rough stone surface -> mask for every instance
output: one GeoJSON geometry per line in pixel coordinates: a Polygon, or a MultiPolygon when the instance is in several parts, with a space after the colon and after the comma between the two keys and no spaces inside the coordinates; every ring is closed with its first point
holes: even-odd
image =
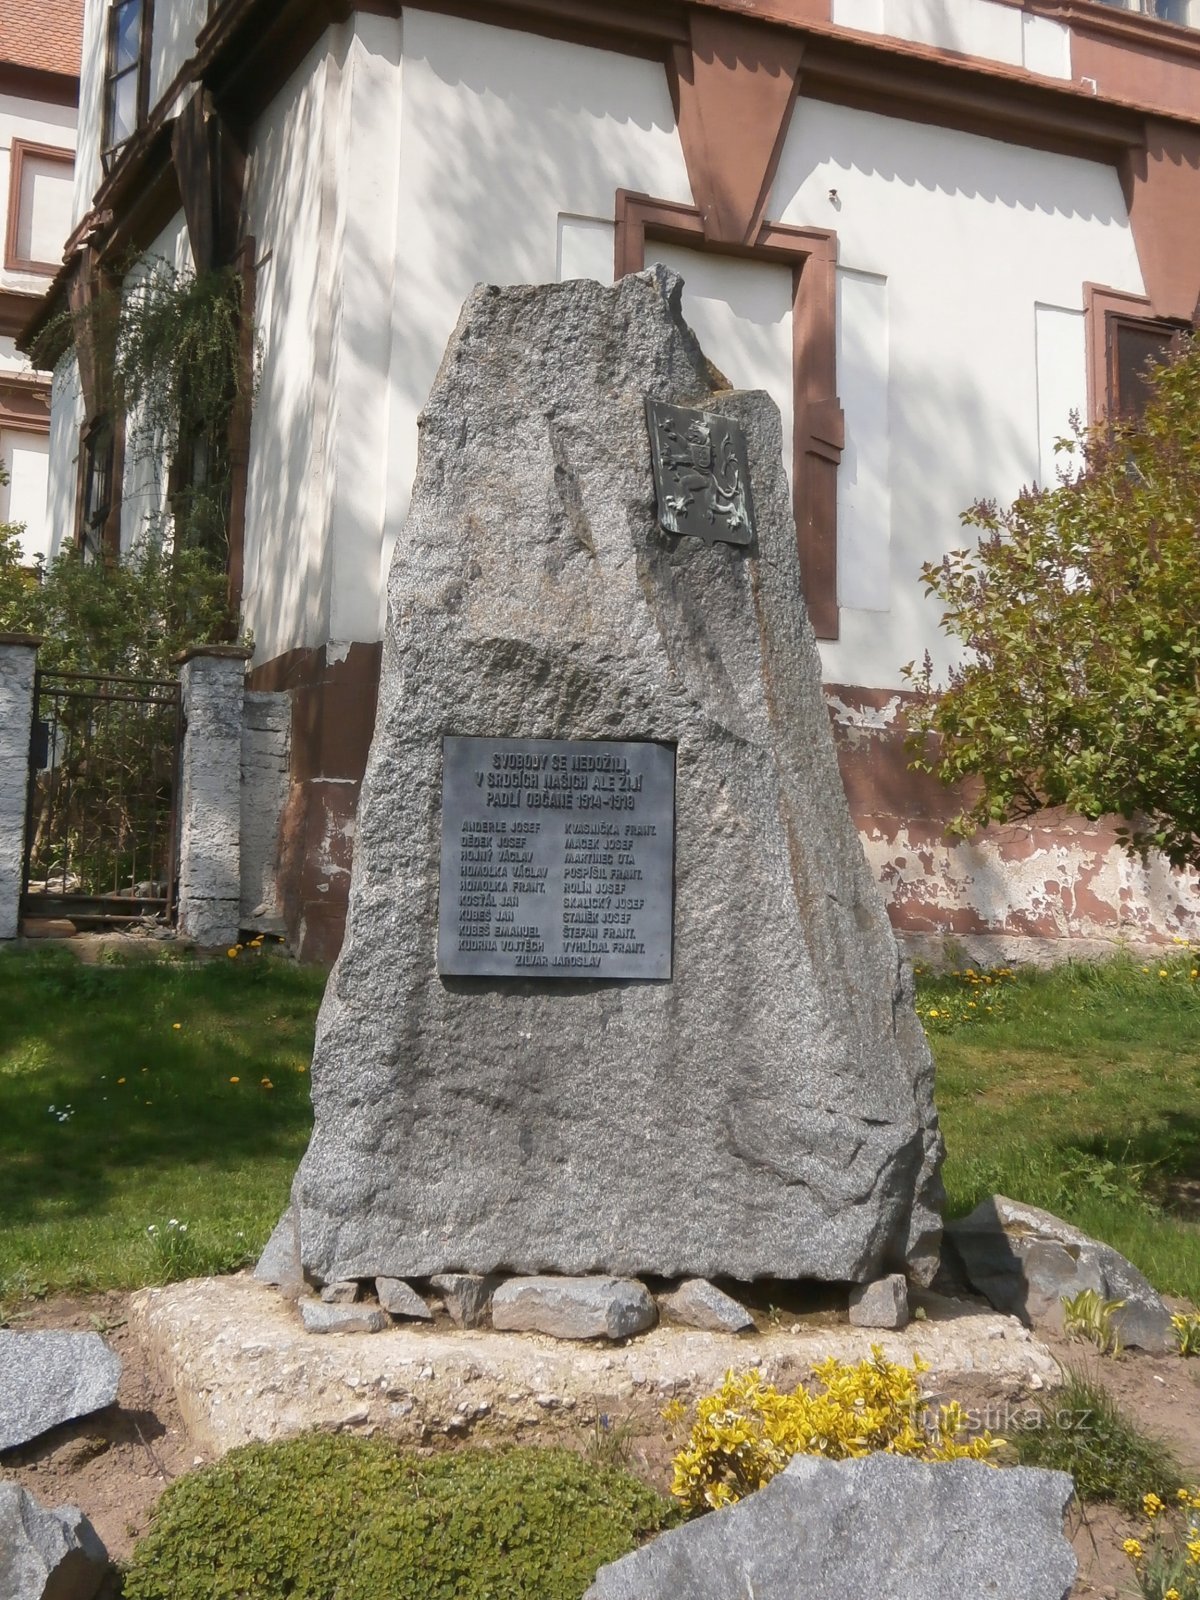
{"type": "Polygon", "coordinates": [[[679,311],[680,280],[660,267],[607,288],[590,281],[475,291],[466,304],[424,412],[412,508],[393,560],[376,727],[359,807],[346,937],[323,1002],[313,1068],[314,1134],[296,1181],[304,1264],[317,1279],[496,1271],[865,1281],[906,1262],[923,1282],[933,1272],[940,1233],[940,1155],[930,1054],[913,1009],[911,983],[846,805],[803,598],[778,412],[764,393],[732,393],[703,357],[679,311]],[[441,979],[436,974],[442,736],[446,734],[665,741],[677,749],[674,977],[666,983],[441,979]],[[645,395],[735,416],[747,432],[758,542],[742,549],[664,534],[655,517],[645,395]]]}
{"type": "MultiPolygon", "coordinates": [[[[600,1413],[636,1418],[643,1431],[661,1433],[661,1407],[674,1396],[691,1402],[718,1389],[730,1364],[730,1336],[661,1324],[626,1344],[566,1342],[525,1334],[397,1322],[382,1334],[311,1338],[275,1290],[246,1276],[199,1280],[139,1292],[130,1300],[130,1328],[177,1397],[185,1426],[198,1451],[217,1454],[242,1443],[286,1437],[313,1428],[364,1428],[387,1432],[409,1446],[471,1430],[498,1441],[527,1436],[529,1428],[561,1416],[587,1428],[600,1413]]],[[[788,1389],[809,1378],[814,1365],[832,1354],[849,1363],[867,1358],[876,1344],[890,1361],[911,1363],[914,1350],[932,1365],[924,1381],[930,1392],[952,1393],[973,1378],[993,1393],[1017,1396],[1058,1386],[1061,1371],[1049,1352],[1018,1320],[969,1304],[926,1295],[927,1319],[900,1334],[823,1323],[776,1326],[739,1337],[737,1364],[761,1369],[766,1381],[788,1389]]]]}
{"type": "Polygon", "coordinates": [[[868,1284],[852,1288],[849,1300],[849,1319],[853,1325],[862,1327],[901,1330],[909,1323],[909,1312],[907,1284],[903,1274],[892,1274],[868,1284]]]}
{"type": "Polygon", "coordinates": [[[275,1285],[285,1292],[298,1293],[304,1288],[304,1281],[300,1255],[298,1216],[294,1206],[289,1204],[272,1233],[254,1269],[254,1277],[264,1283],[275,1285]]]}
{"type": "Polygon", "coordinates": [[[390,1320],[386,1312],[378,1307],[360,1304],[330,1303],[321,1300],[305,1299],[298,1302],[302,1323],[306,1332],[312,1334],[347,1333],[373,1334],[381,1332],[390,1326],[390,1320]]]}
{"type": "Polygon", "coordinates": [[[508,1279],[496,1289],[492,1302],[492,1324],[495,1329],[541,1333],[564,1339],[624,1339],[654,1325],[657,1315],[653,1299],[642,1284],[632,1280],[600,1276],[590,1277],[563,1277],[537,1276],[508,1279]]]}
{"type": "Polygon", "coordinates": [[[672,1321],[682,1325],[717,1332],[739,1333],[754,1327],[753,1319],[739,1302],[705,1279],[695,1278],[682,1281],[674,1291],[659,1296],[659,1307],[672,1321]]]}
{"type": "Polygon", "coordinates": [[[29,643],[13,644],[0,639],[0,941],[15,938],[19,930],[19,911],[23,864],[27,782],[37,649],[29,643]]]}
{"type": "Polygon", "coordinates": [[[242,716],[245,655],[236,651],[194,655],[182,668],[180,678],[185,724],[179,784],[179,817],[178,927],[181,934],[203,946],[231,945],[237,939],[240,922],[241,892],[240,855],[242,716]]]}
{"type": "Polygon", "coordinates": [[[1123,1344],[1159,1354],[1176,1350],[1170,1311],[1144,1276],[1119,1252],[1044,1210],[996,1195],[981,1203],[970,1215],[949,1225],[948,1233],[971,1285],[999,1310],[1017,1315],[1030,1325],[1062,1328],[1062,1300],[1090,1288],[1107,1301],[1124,1300],[1124,1307],[1113,1315],[1113,1324],[1123,1344]]]}
{"type": "Polygon", "coordinates": [[[73,1505],[46,1510],[23,1488],[9,1481],[0,1483],[0,1600],[93,1600],[110,1568],[105,1547],[85,1515],[73,1505]]]}
{"type": "Polygon", "coordinates": [[[278,886],[280,824],[290,787],[291,694],[284,692],[248,691],[244,694],[241,751],[240,847],[239,852],[241,926],[278,934],[285,931],[278,886]]]}
{"type": "Polygon", "coordinates": [[[600,1572],[584,1600],[726,1600],[749,1595],[755,1600],[828,1600],[832,1596],[886,1596],[888,1600],[976,1600],[1065,1600],[1076,1576],[1076,1559],[1063,1533],[1063,1514],[1074,1493],[1069,1475],[1028,1468],[995,1469],[979,1462],[923,1463],[881,1453],[845,1462],[799,1456],[763,1489],[730,1508],[668,1532],[600,1572]]]}
{"type": "Polygon", "coordinates": [[[99,1334],[61,1331],[17,1332],[0,1330],[0,1450],[8,1449],[35,1438],[63,1422],[88,1415],[115,1403],[122,1362],[99,1334]]]}
{"type": "Polygon", "coordinates": [[[483,1326],[488,1320],[493,1295],[502,1278],[497,1275],[453,1274],[438,1274],[431,1278],[431,1286],[442,1298],[448,1313],[457,1326],[468,1328],[483,1326]]]}
{"type": "Polygon", "coordinates": [[[325,1285],[320,1292],[320,1298],[324,1303],[345,1305],[357,1302],[360,1297],[360,1286],[357,1280],[340,1280],[325,1285]]]}
{"type": "Polygon", "coordinates": [[[376,1279],[376,1291],[381,1307],[393,1316],[414,1320],[432,1321],[433,1314],[423,1298],[408,1284],[400,1279],[381,1277],[376,1279]]]}

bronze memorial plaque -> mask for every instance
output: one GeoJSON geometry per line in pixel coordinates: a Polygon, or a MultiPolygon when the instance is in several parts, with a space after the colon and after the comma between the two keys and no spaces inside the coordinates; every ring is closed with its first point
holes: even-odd
{"type": "Polygon", "coordinates": [[[656,742],[513,739],[446,736],[443,741],[442,842],[440,872],[438,970],[440,974],[535,978],[668,979],[672,969],[674,831],[674,749],[656,742]]]}

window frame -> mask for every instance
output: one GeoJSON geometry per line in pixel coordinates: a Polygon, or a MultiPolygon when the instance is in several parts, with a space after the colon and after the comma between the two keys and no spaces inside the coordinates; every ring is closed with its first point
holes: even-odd
{"type": "Polygon", "coordinates": [[[21,199],[24,163],[30,156],[63,166],[73,175],[76,151],[68,147],[54,146],[14,137],[11,141],[7,216],[4,249],[4,266],[6,270],[53,276],[61,265],[61,255],[57,262],[45,262],[19,254],[18,241],[21,217],[21,199]]]}
{"type": "Polygon", "coordinates": [[[109,416],[101,413],[80,432],[79,445],[76,530],[76,545],[84,561],[100,559],[113,550],[114,530],[119,541],[120,496],[117,490],[117,473],[123,469],[123,452],[118,441],[118,429],[109,416]],[[104,440],[103,476],[108,480],[106,502],[95,512],[89,513],[92,485],[97,475],[98,457],[97,446],[104,440]]]}
{"type": "Polygon", "coordinates": [[[105,62],[102,105],[101,160],[105,174],[110,173],[134,136],[147,120],[149,109],[150,54],[153,31],[154,0],[140,0],[141,10],[136,64],[119,72],[115,71],[115,58],[118,14],[132,0],[110,0],[107,12],[105,62]],[[115,143],[112,139],[114,102],[113,89],[115,83],[131,75],[135,75],[134,129],[130,134],[115,143]]]}
{"type": "Polygon", "coordinates": [[[1177,338],[1189,331],[1186,324],[1154,315],[1150,301],[1147,297],[1088,283],[1084,289],[1087,361],[1088,421],[1093,426],[1101,425],[1110,419],[1116,420],[1121,414],[1113,403],[1118,391],[1116,330],[1122,325],[1140,324],[1154,328],[1177,338]]]}

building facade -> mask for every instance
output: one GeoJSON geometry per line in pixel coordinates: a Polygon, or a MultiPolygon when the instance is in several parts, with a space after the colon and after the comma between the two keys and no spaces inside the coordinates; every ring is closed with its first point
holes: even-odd
{"type": "MultiPolygon", "coordinates": [[[[944,832],[954,797],[908,771],[901,730],[904,662],[946,652],[918,570],[960,542],[963,507],[1049,478],[1072,411],[1093,419],[1129,401],[1143,356],[1193,322],[1200,282],[1200,0],[619,0],[211,0],[86,0],[77,175],[69,252],[39,319],[86,299],[137,252],[186,269],[233,263],[241,275],[255,403],[231,442],[230,586],[254,645],[251,685],[291,695],[291,785],[279,832],[279,889],[287,928],[304,953],[327,957],[340,942],[359,780],[372,727],[387,564],[404,527],[422,406],[461,303],[475,283],[611,277],[660,259],[683,273],[686,309],[709,355],[736,386],[768,388],[782,409],[806,587],[851,804],[899,930],[1032,950],[1060,941],[1165,940],[1194,930],[1200,894],[1163,865],[1129,863],[1108,828],[1057,815],[957,842],[944,832]]],[[[136,460],[120,460],[120,420],[102,416],[87,373],[55,397],[49,506],[55,539],[128,543],[158,503],[136,460]],[[87,483],[116,435],[110,502],[86,530],[87,483]]]]}
{"type": "Polygon", "coordinates": [[[15,341],[57,272],[73,217],[73,172],[81,41],[82,0],[46,0],[35,8],[18,0],[0,0],[0,236],[5,241],[0,269],[0,460],[9,481],[0,485],[0,521],[23,523],[22,549],[29,560],[49,553],[54,543],[47,510],[51,386],[46,375],[33,372],[15,341]]]}

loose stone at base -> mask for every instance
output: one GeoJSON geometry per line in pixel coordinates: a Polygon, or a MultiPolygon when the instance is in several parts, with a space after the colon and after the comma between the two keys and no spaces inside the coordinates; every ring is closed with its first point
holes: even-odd
{"type": "Polygon", "coordinates": [[[423,1298],[404,1280],[390,1277],[379,1277],[374,1281],[380,1304],[384,1310],[394,1316],[417,1320],[432,1320],[433,1314],[423,1298]]]}
{"type": "Polygon", "coordinates": [[[298,1302],[303,1325],[308,1333],[325,1334],[338,1332],[378,1333],[391,1325],[386,1312],[378,1307],[363,1305],[331,1304],[315,1299],[304,1299],[298,1302]]]}
{"type": "Polygon", "coordinates": [[[9,1449],[35,1438],[58,1424],[91,1414],[115,1403],[122,1362],[98,1333],[50,1330],[42,1332],[0,1331],[0,1450],[9,1449]]]}
{"type": "Polygon", "coordinates": [[[0,1594],[7,1600],[93,1600],[110,1567],[107,1551],[86,1516],[73,1505],[50,1510],[42,1507],[28,1491],[12,1482],[0,1483],[0,1594]]]}
{"type": "Polygon", "coordinates": [[[320,1290],[320,1299],[327,1304],[354,1304],[360,1297],[360,1286],[356,1280],[340,1280],[326,1285],[320,1290]]]}
{"type": "Polygon", "coordinates": [[[659,1308],[674,1322],[708,1331],[737,1333],[753,1328],[755,1323],[743,1306],[705,1278],[684,1279],[672,1292],[659,1296],[659,1308]]]}
{"type": "Polygon", "coordinates": [[[849,1321],[856,1326],[897,1331],[907,1326],[909,1319],[907,1284],[903,1275],[896,1273],[866,1284],[852,1287],[849,1300],[849,1321]]]}
{"type": "Polygon", "coordinates": [[[499,1330],[538,1332],[562,1339],[627,1338],[652,1326],[657,1318],[654,1303],[645,1287],[635,1280],[606,1277],[537,1276],[511,1279],[497,1287],[492,1304],[492,1326],[499,1330]]]}
{"type": "Polygon", "coordinates": [[[442,1296],[448,1314],[456,1325],[465,1328],[474,1328],[483,1325],[487,1319],[495,1289],[504,1280],[500,1275],[456,1274],[438,1274],[430,1279],[431,1288],[442,1296]]]}

